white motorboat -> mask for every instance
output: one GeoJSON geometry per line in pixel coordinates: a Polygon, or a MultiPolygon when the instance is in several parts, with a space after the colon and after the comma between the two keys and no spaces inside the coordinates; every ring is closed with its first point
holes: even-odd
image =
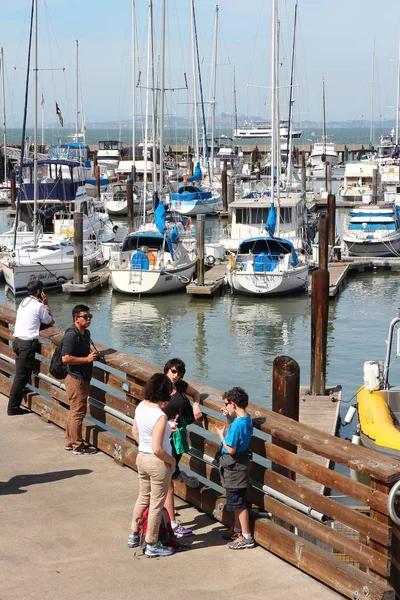
{"type": "MultiPolygon", "coordinates": [[[[58,159],[45,159],[38,162],[38,166],[42,171],[43,176],[38,183],[37,213],[38,219],[37,227],[39,236],[46,234],[48,243],[54,243],[59,240],[73,238],[73,211],[84,213],[83,226],[83,233],[84,239],[94,238],[101,234],[109,220],[109,216],[97,206],[93,198],[89,197],[85,190],[84,181],[76,179],[75,172],[81,170],[81,162],[58,159]]],[[[28,163],[23,167],[29,171],[29,175],[17,190],[18,216],[11,230],[0,234],[0,249],[5,250],[12,250],[25,244],[34,242],[34,227],[33,218],[35,201],[34,196],[33,167],[32,163],[28,163]]]]}
{"type": "Polygon", "coordinates": [[[155,212],[155,220],[158,230],[153,226],[152,230],[148,227],[143,231],[139,231],[129,234],[123,242],[121,250],[110,254],[109,268],[112,287],[119,292],[138,295],[167,293],[185,288],[190,281],[194,273],[196,265],[196,254],[193,247],[188,249],[180,239],[180,226],[171,224],[167,225],[164,205],[160,203],[155,212]]]}
{"type": "Polygon", "coordinates": [[[220,195],[217,193],[203,189],[200,185],[189,184],[179,187],[177,192],[167,195],[166,200],[171,209],[187,216],[194,216],[199,214],[214,215],[222,208],[220,195]]]}
{"type": "Polygon", "coordinates": [[[399,256],[400,250],[400,206],[396,204],[394,208],[386,208],[382,209],[369,207],[352,210],[349,214],[350,218],[348,225],[343,234],[343,241],[347,248],[348,252],[351,256],[366,257],[374,257],[399,256]]]}
{"type": "Polygon", "coordinates": [[[343,186],[339,189],[339,193],[343,198],[352,200],[355,202],[359,202],[363,201],[367,204],[372,201],[373,195],[378,190],[380,179],[378,165],[362,162],[356,163],[348,163],[345,167],[343,186]]]}
{"type": "MultiPolygon", "coordinates": [[[[114,183],[109,187],[107,191],[101,194],[101,199],[103,200],[105,209],[109,215],[128,215],[126,192],[126,183],[114,183]]],[[[144,190],[139,190],[135,184],[133,195],[133,212],[135,215],[143,213],[143,201],[142,197],[144,190]]],[[[153,208],[153,199],[149,191],[144,207],[145,213],[153,208]]]]}
{"type": "Polygon", "coordinates": [[[233,292],[250,295],[267,296],[288,294],[304,289],[308,279],[308,264],[299,259],[291,242],[283,238],[273,238],[269,236],[250,238],[241,242],[236,255],[231,255],[230,263],[227,268],[227,276],[228,282],[233,292]]]}
{"type": "MultiPolygon", "coordinates": [[[[234,130],[234,137],[237,138],[254,139],[267,138],[268,139],[272,137],[272,127],[271,122],[263,121],[254,122],[250,121],[251,122],[245,122],[244,126],[238,127],[234,130]]],[[[289,135],[289,122],[281,119],[279,133],[280,138],[287,138],[289,135]]],[[[293,130],[291,136],[293,138],[301,138],[302,130],[293,130]]]]}
{"type": "Polygon", "coordinates": [[[338,161],[338,157],[337,146],[333,142],[325,141],[321,141],[313,144],[313,147],[310,156],[310,164],[312,169],[323,169],[327,165],[335,166],[338,161]]]}
{"type": "MultiPolygon", "coordinates": [[[[45,236],[35,245],[24,245],[11,253],[2,261],[3,271],[6,283],[15,295],[25,293],[28,282],[36,279],[42,281],[45,288],[55,288],[72,279],[74,272],[74,245],[72,240],[61,240],[57,241],[57,237],[50,240],[45,236]]],[[[99,265],[101,261],[101,252],[96,242],[86,241],[83,245],[83,265],[92,268],[99,265]]]]}

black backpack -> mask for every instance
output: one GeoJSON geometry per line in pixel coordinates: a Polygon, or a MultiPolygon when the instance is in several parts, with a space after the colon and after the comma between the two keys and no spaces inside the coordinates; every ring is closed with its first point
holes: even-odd
{"type": "Polygon", "coordinates": [[[62,362],[62,350],[63,338],[58,344],[55,349],[50,361],[49,372],[55,379],[60,380],[65,379],[68,372],[67,369],[67,365],[62,362]]]}

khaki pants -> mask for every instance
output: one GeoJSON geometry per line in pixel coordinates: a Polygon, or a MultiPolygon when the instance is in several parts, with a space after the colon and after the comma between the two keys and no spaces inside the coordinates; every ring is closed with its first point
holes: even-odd
{"type": "Polygon", "coordinates": [[[81,380],[67,375],[65,379],[65,384],[67,396],[70,404],[70,409],[68,414],[66,427],[65,446],[72,446],[72,450],[78,450],[83,447],[82,432],[82,423],[86,414],[87,404],[87,398],[89,394],[90,385],[90,381],[81,380]]]}
{"type": "Polygon", "coordinates": [[[136,533],[139,529],[140,520],[145,509],[149,506],[149,512],[146,539],[146,543],[151,544],[155,544],[158,540],[160,524],[164,505],[171,479],[172,473],[170,466],[165,463],[153,454],[147,453],[139,452],[137,459],[137,466],[139,477],[139,495],[133,511],[132,524],[132,531],[136,533]]]}

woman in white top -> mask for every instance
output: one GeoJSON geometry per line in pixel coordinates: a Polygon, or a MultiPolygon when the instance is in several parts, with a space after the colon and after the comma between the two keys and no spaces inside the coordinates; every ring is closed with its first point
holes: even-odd
{"type": "Polygon", "coordinates": [[[171,455],[171,445],[169,440],[172,429],[166,415],[161,409],[162,404],[169,401],[172,388],[171,380],[162,373],[155,373],[144,386],[144,400],[137,406],[132,430],[134,438],[138,443],[139,451],[137,459],[137,467],[139,478],[139,495],[134,508],[132,522],[132,532],[128,538],[128,547],[135,547],[140,546],[139,527],[144,510],[149,507],[145,554],[150,557],[163,556],[169,556],[174,552],[173,548],[163,546],[158,538],[163,509],[170,483],[172,474],[175,468],[175,460],[171,455]]]}

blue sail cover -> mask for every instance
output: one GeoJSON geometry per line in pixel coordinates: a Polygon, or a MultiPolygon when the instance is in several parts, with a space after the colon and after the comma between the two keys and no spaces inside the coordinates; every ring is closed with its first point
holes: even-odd
{"type": "Polygon", "coordinates": [[[173,245],[172,244],[174,243],[178,240],[179,236],[179,231],[177,227],[178,226],[174,226],[167,240],[167,245],[171,255],[172,259],[174,259],[173,245]]]}
{"type": "Polygon", "coordinates": [[[271,201],[269,213],[265,223],[264,227],[267,233],[272,237],[274,236],[275,229],[276,227],[276,223],[277,217],[274,203],[275,202],[271,201]]]}
{"type": "Polygon", "coordinates": [[[161,202],[160,202],[157,207],[154,213],[155,223],[157,228],[160,232],[162,234],[164,233],[166,225],[166,216],[165,205],[161,202]]]}
{"type": "Polygon", "coordinates": [[[189,177],[188,176],[188,181],[201,181],[202,179],[202,173],[200,165],[200,163],[196,163],[195,169],[193,175],[189,177]]]}

